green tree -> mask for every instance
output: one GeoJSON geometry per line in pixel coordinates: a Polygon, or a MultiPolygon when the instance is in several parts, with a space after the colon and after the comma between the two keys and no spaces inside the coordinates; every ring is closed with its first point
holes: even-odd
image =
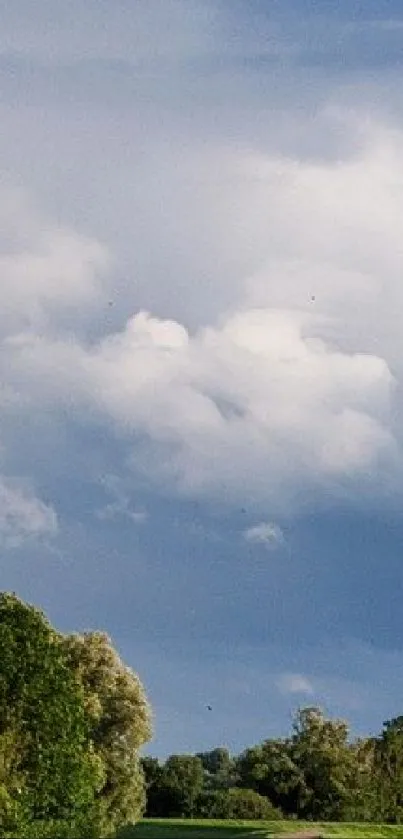
{"type": "Polygon", "coordinates": [[[205,788],[214,789],[227,789],[236,785],[237,779],[236,766],[236,762],[231,756],[227,748],[223,747],[219,747],[209,751],[196,754],[201,760],[205,774],[204,784],[205,788]]]}
{"type": "Polygon", "coordinates": [[[348,784],[350,794],[346,797],[341,816],[341,820],[350,822],[359,821],[380,821],[378,789],[375,767],[375,750],[376,742],[375,738],[360,738],[350,744],[351,770],[348,784]]]}
{"type": "Polygon", "coordinates": [[[64,637],[64,647],[70,665],[84,692],[86,712],[95,753],[104,769],[104,781],[97,797],[101,815],[100,835],[109,836],[128,823],[134,823],[145,811],[145,784],[139,756],[139,749],[149,739],[151,732],[151,719],[150,710],[143,687],[137,675],[123,663],[107,635],[99,632],[88,632],[83,634],[75,634],[64,637]]]}
{"type": "Polygon", "coordinates": [[[161,783],[163,772],[163,768],[157,758],[143,756],[140,761],[142,770],[144,775],[146,792],[146,816],[164,816],[165,801],[161,787],[161,783]]]}
{"type": "Polygon", "coordinates": [[[301,803],[307,801],[308,793],[303,772],[295,762],[292,755],[290,740],[270,739],[259,745],[246,749],[238,758],[237,767],[239,775],[239,783],[242,787],[251,788],[268,799],[276,808],[280,808],[287,816],[297,813],[301,803]]]}
{"type": "Polygon", "coordinates": [[[310,707],[298,711],[294,723],[294,731],[291,741],[291,752],[293,760],[303,774],[305,783],[303,798],[299,801],[297,811],[298,815],[315,819],[332,820],[340,820],[351,795],[351,783],[355,757],[348,744],[348,727],[345,721],[326,719],[321,709],[310,707]]]}
{"type": "Polygon", "coordinates": [[[2,593],[0,599],[0,828],[2,837],[71,837],[96,835],[98,828],[97,810],[95,802],[96,792],[102,782],[102,768],[91,748],[91,740],[85,713],[83,693],[68,665],[61,639],[40,611],[24,603],[14,595],[2,593]]]}
{"type": "Polygon", "coordinates": [[[375,743],[375,782],[377,790],[378,808],[381,819],[390,823],[403,823],[403,715],[384,722],[382,734],[375,743]]]}
{"type": "Polygon", "coordinates": [[[164,765],[160,783],[161,800],[165,816],[192,817],[196,815],[197,801],[203,789],[204,775],[202,762],[199,757],[188,755],[172,755],[167,760],[164,765]]]}

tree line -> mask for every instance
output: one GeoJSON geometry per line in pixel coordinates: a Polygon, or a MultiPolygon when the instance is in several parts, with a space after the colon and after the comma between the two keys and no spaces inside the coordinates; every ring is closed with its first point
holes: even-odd
{"type": "Polygon", "coordinates": [[[319,821],[367,821],[393,823],[403,823],[403,716],[386,721],[378,737],[350,740],[347,722],[340,720],[327,718],[320,708],[308,707],[299,710],[295,716],[290,737],[269,739],[246,749],[235,757],[225,748],[220,747],[207,752],[190,755],[172,755],[163,763],[152,757],[141,758],[147,788],[147,816],[171,817],[175,816],[219,818],[258,819],[295,818],[319,821]]]}
{"type": "Polygon", "coordinates": [[[377,737],[350,740],[347,722],[328,718],[320,709],[312,707],[298,710],[289,737],[265,740],[234,756],[224,747],[192,755],[173,754],[164,761],[139,754],[151,735],[151,713],[145,692],[137,675],[123,663],[106,633],[63,634],[55,630],[41,611],[9,593],[0,593],[0,836],[4,839],[99,839],[116,836],[125,825],[134,823],[145,813],[151,817],[190,817],[250,819],[300,818],[318,820],[403,823],[403,716],[388,720],[377,737]]]}

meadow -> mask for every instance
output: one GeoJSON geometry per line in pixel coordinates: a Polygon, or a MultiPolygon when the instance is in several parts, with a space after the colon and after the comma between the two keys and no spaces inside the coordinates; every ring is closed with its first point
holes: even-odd
{"type": "Polygon", "coordinates": [[[305,830],[319,835],[324,839],[397,839],[403,837],[403,825],[386,825],[362,823],[320,823],[296,821],[279,821],[267,822],[204,820],[168,819],[144,819],[135,826],[126,828],[119,834],[120,839],[260,839],[279,839],[305,830]]]}

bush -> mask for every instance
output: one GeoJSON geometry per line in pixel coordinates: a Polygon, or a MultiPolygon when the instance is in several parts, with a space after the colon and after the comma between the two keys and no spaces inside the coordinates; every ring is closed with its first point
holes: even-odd
{"type": "Polygon", "coordinates": [[[204,818],[246,820],[274,820],[282,818],[282,813],[265,797],[250,789],[232,788],[227,790],[217,790],[203,793],[199,798],[198,807],[199,815],[204,818]]]}

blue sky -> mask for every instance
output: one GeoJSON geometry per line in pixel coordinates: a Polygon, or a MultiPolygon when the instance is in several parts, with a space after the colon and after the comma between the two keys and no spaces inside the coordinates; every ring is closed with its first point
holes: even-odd
{"type": "Polygon", "coordinates": [[[401,358],[403,162],[402,63],[403,14],[400,3],[149,0],[134,2],[0,2],[0,161],[0,498],[1,586],[41,606],[62,631],[104,628],[145,684],[154,711],[155,733],[147,752],[159,755],[226,745],[235,752],[266,737],[287,734],[296,707],[315,703],[349,720],[353,734],[376,733],[387,718],[402,712],[403,681],[402,570],[403,517],[402,362],[401,358]]]}

